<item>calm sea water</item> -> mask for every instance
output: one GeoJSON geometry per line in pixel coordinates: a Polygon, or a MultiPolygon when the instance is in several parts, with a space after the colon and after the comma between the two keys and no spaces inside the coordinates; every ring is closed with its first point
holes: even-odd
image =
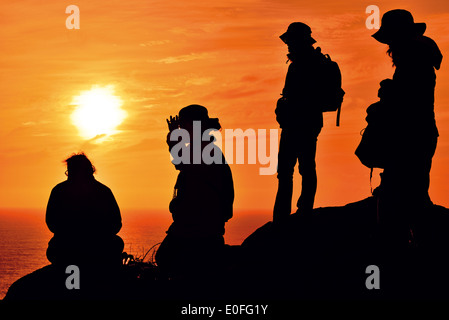
{"type": "MultiPolygon", "coordinates": [[[[10,285],[19,278],[37,269],[49,264],[45,254],[48,242],[52,236],[45,223],[45,212],[37,210],[9,210],[1,209],[0,214],[0,300],[4,297],[10,285]]],[[[168,212],[138,211],[123,212],[122,217],[123,226],[119,234],[125,242],[125,251],[141,258],[149,248],[163,240],[166,231],[171,222],[171,217],[168,212]]],[[[227,223],[225,237],[226,243],[234,245],[241,244],[244,239],[259,227],[271,219],[271,212],[235,212],[234,217],[227,223]]]]}

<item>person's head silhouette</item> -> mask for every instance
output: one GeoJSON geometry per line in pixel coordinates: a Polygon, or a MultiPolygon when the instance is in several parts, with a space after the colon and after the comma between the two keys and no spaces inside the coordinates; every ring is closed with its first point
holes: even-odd
{"type": "Polygon", "coordinates": [[[218,118],[210,118],[208,114],[208,110],[203,106],[194,104],[183,108],[179,111],[179,122],[180,128],[187,130],[191,133],[193,130],[194,121],[201,121],[201,134],[205,131],[210,129],[215,130],[220,130],[221,128],[218,118]]]}
{"type": "Polygon", "coordinates": [[[397,67],[405,66],[409,67],[419,65],[429,65],[439,70],[442,59],[442,55],[435,41],[425,36],[426,27],[426,23],[415,23],[412,15],[409,11],[401,9],[395,9],[385,13],[382,18],[382,24],[380,29],[371,36],[381,43],[386,44],[390,47],[387,52],[393,60],[393,65],[397,67]]]}
{"type": "Polygon", "coordinates": [[[82,179],[91,179],[96,170],[94,166],[93,166],[91,162],[84,153],[78,153],[72,155],[64,161],[67,166],[66,174],[70,180],[75,179],[77,180],[82,179]]]}
{"type": "Polygon", "coordinates": [[[387,12],[383,15],[380,28],[377,32],[372,35],[373,38],[382,43],[390,45],[396,43],[394,42],[406,41],[417,36],[422,36],[426,29],[426,23],[415,23],[412,15],[409,11],[401,9],[396,9],[387,12]]]}
{"type": "Polygon", "coordinates": [[[289,26],[286,32],[281,35],[280,38],[288,47],[290,52],[294,52],[306,50],[308,48],[313,48],[312,45],[317,41],[311,37],[311,32],[312,34],[311,28],[307,25],[301,22],[292,22],[289,26]]]}

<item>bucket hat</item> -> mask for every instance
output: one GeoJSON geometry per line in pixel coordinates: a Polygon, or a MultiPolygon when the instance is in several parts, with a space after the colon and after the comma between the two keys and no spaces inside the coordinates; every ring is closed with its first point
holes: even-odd
{"type": "Polygon", "coordinates": [[[412,15],[409,11],[401,9],[396,9],[387,12],[383,15],[380,29],[375,33],[371,36],[378,41],[385,44],[389,44],[396,39],[401,38],[408,37],[416,35],[423,35],[426,29],[426,23],[415,23],[412,15]]]}
{"type": "Polygon", "coordinates": [[[305,44],[313,44],[317,41],[311,37],[311,32],[312,34],[311,28],[307,25],[301,22],[295,22],[290,24],[286,32],[281,35],[280,38],[283,42],[287,44],[293,39],[297,41],[303,42],[305,44]]]}

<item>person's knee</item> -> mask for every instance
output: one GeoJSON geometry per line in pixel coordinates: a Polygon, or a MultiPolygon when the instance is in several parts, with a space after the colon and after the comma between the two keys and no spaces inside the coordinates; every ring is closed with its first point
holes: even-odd
{"type": "Polygon", "coordinates": [[[293,181],[293,177],[294,171],[293,169],[283,169],[279,168],[277,176],[278,180],[287,181],[293,181]]]}
{"type": "Polygon", "coordinates": [[[305,163],[299,166],[298,167],[299,172],[303,178],[316,178],[317,175],[316,170],[316,165],[314,161],[312,162],[305,163]]]}

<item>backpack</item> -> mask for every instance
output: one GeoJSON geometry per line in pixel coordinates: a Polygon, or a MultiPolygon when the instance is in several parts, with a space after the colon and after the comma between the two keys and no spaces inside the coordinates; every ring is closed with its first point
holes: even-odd
{"type": "Polygon", "coordinates": [[[390,105],[381,100],[371,105],[367,108],[367,118],[366,116],[367,125],[361,132],[362,137],[360,142],[354,153],[359,159],[362,164],[370,169],[370,179],[371,193],[373,193],[372,185],[371,184],[374,168],[385,168],[388,159],[391,155],[391,151],[393,147],[391,136],[391,125],[388,114],[390,105]]]}
{"type": "MultiPolygon", "coordinates": [[[[337,116],[336,125],[339,126],[340,122],[341,107],[345,93],[345,91],[341,88],[342,82],[342,76],[338,64],[332,60],[328,54],[324,55],[321,52],[321,48],[319,47],[315,49],[321,60],[317,69],[316,73],[318,81],[316,85],[319,86],[316,91],[320,94],[316,97],[317,103],[321,108],[321,112],[328,112],[337,111],[337,116]]],[[[284,97],[280,97],[277,102],[275,112],[277,121],[280,125],[281,128],[289,126],[287,125],[292,121],[289,100],[284,97]]]]}
{"type": "MultiPolygon", "coordinates": [[[[322,112],[330,112],[337,111],[337,116],[336,125],[339,126],[340,122],[341,107],[345,93],[341,86],[342,86],[342,79],[341,72],[338,65],[335,61],[332,61],[329,55],[325,54],[326,55],[322,55],[322,60],[320,74],[320,86],[321,84],[320,92],[323,92],[320,96],[320,104],[322,107],[322,112]]],[[[317,50],[322,51],[318,47],[317,50]]]]}
{"type": "Polygon", "coordinates": [[[367,110],[367,116],[366,118],[367,124],[366,128],[362,130],[362,137],[360,143],[355,151],[355,155],[358,157],[362,164],[371,169],[376,168],[384,168],[391,152],[392,145],[391,132],[391,126],[388,115],[389,107],[386,103],[381,100],[369,106],[367,110]]]}

